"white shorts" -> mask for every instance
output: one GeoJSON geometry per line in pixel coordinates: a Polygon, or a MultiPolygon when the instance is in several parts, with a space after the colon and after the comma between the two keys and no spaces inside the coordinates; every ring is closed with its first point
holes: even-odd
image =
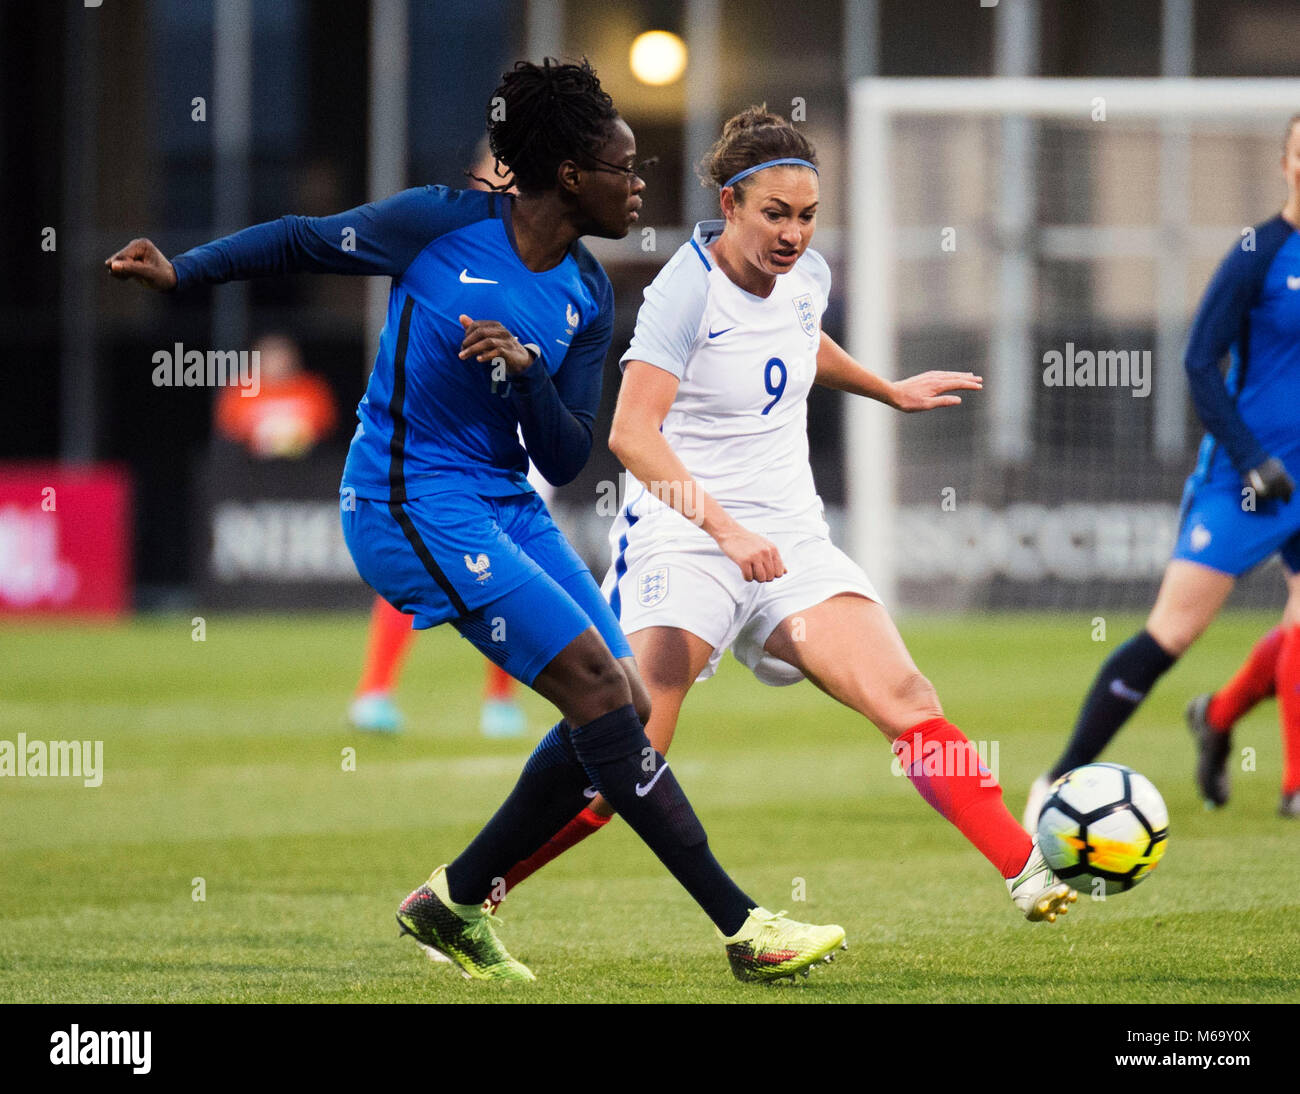
{"type": "Polygon", "coordinates": [[[805,677],[796,667],[765,652],[764,645],[781,621],[841,593],[858,594],[878,602],[880,598],[863,570],[825,536],[806,533],[777,533],[766,536],[777,546],[788,573],[767,583],[744,580],[739,567],[706,535],[666,538],[649,535],[638,536],[636,527],[626,528],[626,546],[617,554],[601,588],[627,635],[655,625],[686,630],[708,642],[715,649],[699,680],[713,676],[727,648],[764,683],[777,687],[797,683],[805,677]]]}

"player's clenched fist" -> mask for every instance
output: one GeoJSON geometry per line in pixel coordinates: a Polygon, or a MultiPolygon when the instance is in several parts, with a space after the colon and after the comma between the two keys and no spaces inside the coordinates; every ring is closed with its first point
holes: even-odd
{"type": "Polygon", "coordinates": [[[777,547],[764,537],[742,528],[719,534],[717,541],[722,550],[740,569],[746,581],[768,582],[784,575],[787,571],[777,547]]]}
{"type": "Polygon", "coordinates": [[[131,279],[158,291],[170,291],[176,287],[177,278],[173,265],[149,239],[139,238],[132,241],[105,261],[113,277],[124,280],[131,279]]]}
{"type": "Polygon", "coordinates": [[[1258,501],[1277,499],[1284,503],[1289,502],[1295,490],[1295,483],[1282,462],[1274,457],[1270,457],[1257,467],[1252,469],[1244,476],[1244,482],[1254,490],[1258,501]]]}
{"type": "Polygon", "coordinates": [[[459,319],[465,332],[461,350],[458,355],[462,360],[473,356],[479,363],[501,358],[509,375],[515,375],[524,371],[533,364],[534,357],[527,346],[521,344],[510,331],[497,321],[474,320],[462,314],[459,319]]]}

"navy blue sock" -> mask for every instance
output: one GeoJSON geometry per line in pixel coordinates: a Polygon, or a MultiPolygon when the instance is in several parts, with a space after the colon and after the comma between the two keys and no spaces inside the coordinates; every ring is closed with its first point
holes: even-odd
{"type": "Polygon", "coordinates": [[[1142,701],[1152,686],[1175,663],[1176,658],[1165,651],[1144,629],[1114,651],[1101,668],[1086,698],[1070,741],[1050,773],[1052,781],[1076,767],[1096,759],[1142,701]]]}
{"type": "Polygon", "coordinates": [[[665,759],[651,746],[633,706],[629,704],[575,729],[571,733],[571,743],[590,780],[623,819],[651,849],[725,935],[736,934],[748,917],[750,909],[756,906],[719,865],[709,849],[704,830],[665,759]]]}
{"type": "Polygon", "coordinates": [[[568,725],[562,720],[543,738],[529,758],[514,789],[482,831],[448,867],[447,878],[451,899],[458,904],[478,904],[487,898],[501,884],[510,867],[529,857],[589,803],[582,793],[592,783],[574,753],[568,725]]]}

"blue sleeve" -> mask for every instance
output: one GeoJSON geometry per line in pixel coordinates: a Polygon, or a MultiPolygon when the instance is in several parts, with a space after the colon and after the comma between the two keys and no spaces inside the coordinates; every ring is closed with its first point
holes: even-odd
{"type": "Polygon", "coordinates": [[[511,380],[510,389],[529,457],[546,480],[557,487],[571,482],[585,466],[592,448],[595,418],[599,408],[604,360],[613,336],[613,290],[602,272],[597,316],[575,336],[559,368],[552,378],[540,359],[511,380]]]}
{"type": "Polygon", "coordinates": [[[643,302],[638,312],[633,338],[619,364],[634,360],[643,361],[662,369],[681,379],[695,343],[707,301],[707,270],[693,249],[686,247],[679,251],[645,289],[643,302]]]}
{"type": "Polygon", "coordinates": [[[177,291],[197,285],[300,272],[400,276],[430,240],[480,216],[470,192],[451,191],[440,185],[413,189],[328,217],[287,216],[252,227],[185,252],[172,260],[177,276],[177,291]]]}
{"type": "Polygon", "coordinates": [[[1246,250],[1238,243],[1219,266],[1205,293],[1192,326],[1185,362],[1192,399],[1199,418],[1206,430],[1222,445],[1237,472],[1243,474],[1265,461],[1269,455],[1246,425],[1226,387],[1218,365],[1235,341],[1244,336],[1247,318],[1256,301],[1262,282],[1282,240],[1265,224],[1255,233],[1256,250],[1246,250]]]}

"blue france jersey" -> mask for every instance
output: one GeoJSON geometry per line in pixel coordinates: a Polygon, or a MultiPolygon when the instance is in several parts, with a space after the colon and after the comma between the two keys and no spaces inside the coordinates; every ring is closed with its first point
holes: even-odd
{"type": "Polygon", "coordinates": [[[1208,286],[1191,331],[1186,363],[1193,400],[1207,434],[1201,446],[1195,477],[1234,480],[1271,456],[1281,459],[1294,476],[1300,472],[1300,232],[1279,215],[1257,226],[1222,262],[1208,286]],[[1225,354],[1231,355],[1226,379],[1219,376],[1219,363],[1225,354]]]}
{"type": "Polygon", "coordinates": [[[449,490],[497,497],[531,492],[526,475],[530,455],[546,479],[558,485],[575,477],[589,455],[605,357],[612,335],[612,289],[603,269],[577,241],[558,265],[541,273],[528,270],[514,245],[509,196],[428,185],[327,218],[283,217],[196,249],[174,259],[180,289],[195,283],[298,271],[388,275],[393,279],[385,324],[341,484],[361,498],[398,501],[449,490]],[[538,355],[532,367],[513,378],[494,377],[492,364],[457,358],[464,332],[458,317],[463,313],[476,320],[496,320],[538,355]]]}

